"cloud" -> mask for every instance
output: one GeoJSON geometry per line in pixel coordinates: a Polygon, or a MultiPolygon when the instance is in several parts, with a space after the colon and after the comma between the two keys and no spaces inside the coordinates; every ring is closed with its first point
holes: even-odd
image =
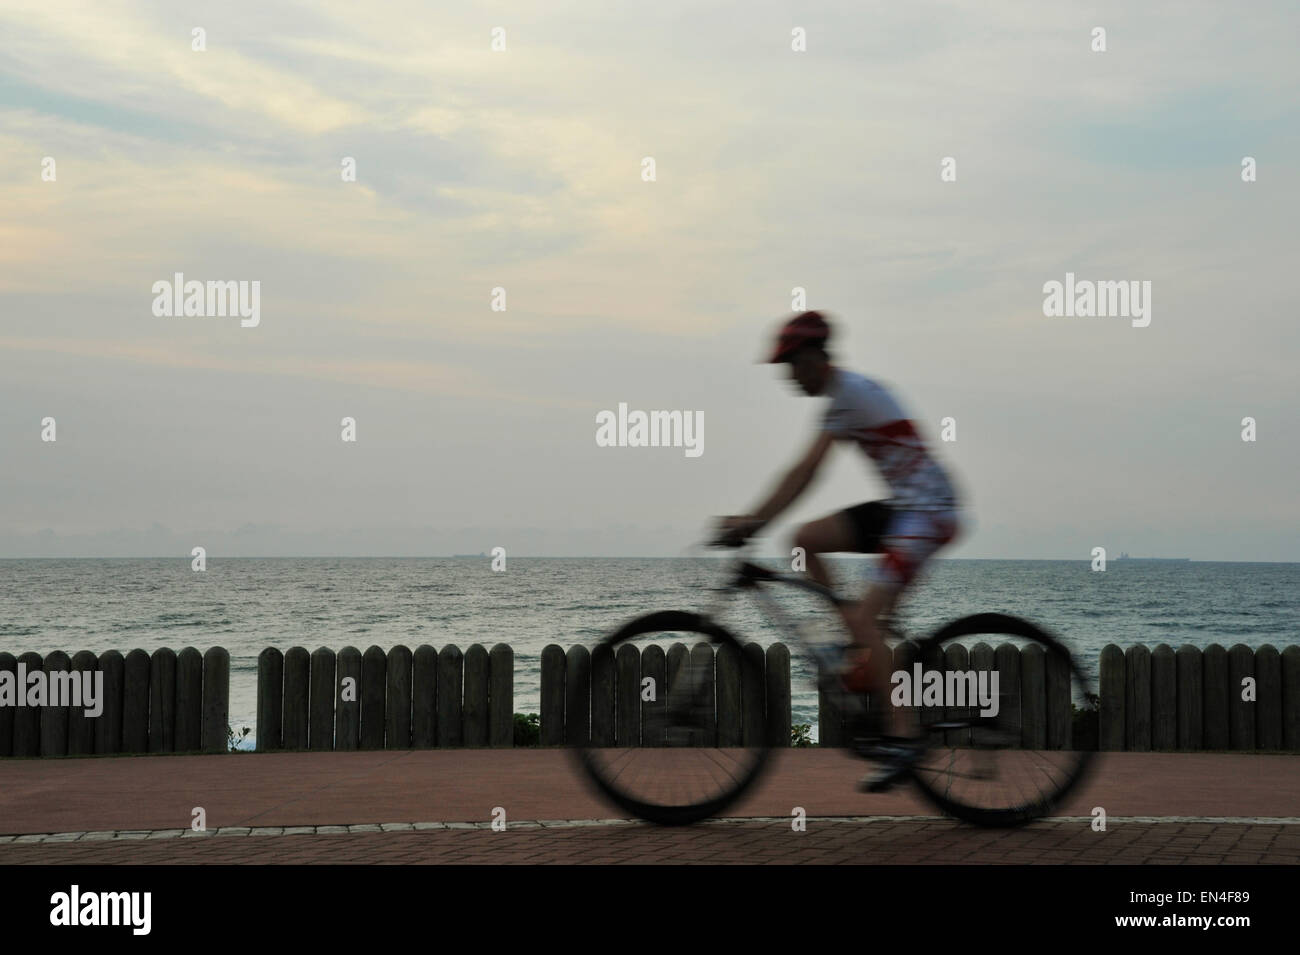
{"type": "MultiPolygon", "coordinates": [[[[954,412],[964,424],[952,460],[1009,550],[1061,536],[1042,516],[1085,507],[1077,526],[1175,506],[1199,522],[1211,486],[1178,475],[1215,472],[1240,415],[1258,413],[1271,448],[1212,492],[1292,527],[1298,522],[1289,487],[1298,460],[1287,410],[1298,347],[1293,291],[1279,279],[1295,256],[1296,181],[1283,170],[1297,146],[1294,9],[1274,3],[1245,18],[1209,4],[1099,5],[1084,11],[1030,4],[908,4],[865,14],[858,3],[713,5],[679,1],[625,9],[572,1],[518,9],[394,2],[363,14],[343,0],[289,6],[234,2],[196,10],[164,2],[10,2],[0,9],[0,186],[6,211],[0,226],[0,362],[17,442],[52,404],[175,424],[178,456],[207,461],[209,435],[186,421],[224,421],[244,388],[252,405],[275,407],[310,384],[342,401],[376,388],[401,399],[383,413],[467,449],[452,469],[423,447],[400,466],[464,482],[450,513],[495,513],[503,497],[615,518],[633,499],[647,526],[752,494],[803,439],[812,415],[751,366],[796,285],[842,321],[842,359],[893,382],[926,422],[954,412]],[[590,456],[590,416],[625,399],[646,407],[704,407],[719,450],[690,472],[590,456]],[[1083,277],[1153,280],[1156,313],[1145,334],[1115,323],[1045,320],[1040,286],[1070,270],[1083,277]],[[262,281],[263,325],[154,319],[150,285],[179,271],[193,278],[262,281]],[[1097,458],[1143,460],[1143,480],[1093,496],[1097,458]],[[204,381],[185,407],[148,402],[191,378],[204,381]],[[1240,156],[1258,156],[1260,182],[1240,182],[1240,156]],[[794,24],[809,29],[809,53],[789,51],[794,24]],[[1108,28],[1109,52],[1088,51],[1094,25],[1108,28]],[[1152,452],[1151,430],[1180,434],[1179,443],[1152,452]],[[939,161],[956,157],[958,182],[939,183],[939,161]],[[508,53],[489,51],[490,29],[507,28],[508,53]],[[193,27],[208,30],[208,52],[190,51],[193,27]],[[342,157],[356,158],[358,182],[341,181],[342,157]],[[57,182],[40,180],[42,157],[57,159],[57,182]],[[495,287],[508,290],[508,311],[489,310],[495,287]],[[644,156],[655,157],[658,181],[640,180],[644,156]]],[[[235,469],[275,461],[260,499],[330,513],[329,493],[301,492],[317,475],[275,445],[234,437],[222,451],[235,469]]],[[[135,509],[124,522],[148,527],[154,517],[123,488],[153,479],[147,453],[115,470],[101,501],[135,509]]],[[[810,514],[870,491],[854,461],[806,505],[810,514]]],[[[375,493],[393,523],[424,488],[375,493]]],[[[175,497],[174,526],[204,526],[204,504],[175,497]]],[[[0,487],[11,491],[60,460],[50,455],[0,487]]],[[[71,475],[67,496],[32,506],[74,513],[71,475]]],[[[245,501],[211,506],[233,522],[245,501]]]]}

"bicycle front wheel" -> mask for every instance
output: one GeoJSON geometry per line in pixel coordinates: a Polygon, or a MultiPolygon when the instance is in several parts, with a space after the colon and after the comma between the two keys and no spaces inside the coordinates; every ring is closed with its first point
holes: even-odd
{"type": "Polygon", "coordinates": [[[744,646],[728,631],[708,619],[689,612],[664,611],[637,618],[600,642],[591,655],[591,721],[588,735],[580,728],[566,742],[599,792],[629,813],[657,824],[682,826],[717,814],[741,796],[760,775],[769,755],[765,709],[763,652],[755,643],[744,646]]]}
{"type": "Polygon", "coordinates": [[[1047,814],[1083,781],[1093,753],[1077,746],[1073,731],[1075,702],[1083,704],[1089,695],[1085,676],[1066,646],[1030,622],[1001,614],[987,613],[967,617],[946,625],[907,654],[901,645],[895,652],[894,671],[909,674],[911,722],[926,748],[923,758],[912,768],[914,778],[927,797],[945,813],[974,824],[993,827],[1019,826],[1047,814]]]}

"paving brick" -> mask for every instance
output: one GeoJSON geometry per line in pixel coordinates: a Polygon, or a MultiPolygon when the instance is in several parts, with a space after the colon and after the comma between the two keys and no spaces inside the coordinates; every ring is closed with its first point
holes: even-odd
{"type": "MultiPolygon", "coordinates": [[[[1159,826],[1150,826],[1118,851],[1101,839],[1065,850],[1053,844],[1060,831],[1050,826],[1039,828],[1037,842],[1015,832],[990,833],[938,820],[910,823],[912,845],[889,851],[890,842],[904,842],[894,826],[887,829],[873,823],[823,823],[830,838],[823,843],[764,824],[735,824],[726,830],[637,828],[543,828],[505,833],[482,829],[366,830],[358,832],[208,841],[175,839],[123,842],[11,843],[0,849],[0,864],[76,862],[80,863],[184,864],[211,861],[275,864],[331,864],[351,862],[501,864],[577,863],[590,864],[937,864],[1172,864],[1214,861],[1268,861],[1264,853],[1172,852],[1159,826]]],[[[1300,853],[1277,857],[1276,861],[1294,863],[1300,853]]]]}
{"type": "Polygon", "coordinates": [[[671,830],[609,817],[620,814],[590,793],[564,753],[538,749],[383,752],[216,755],[0,761],[0,817],[12,831],[0,836],[0,864],[282,862],[317,864],[396,861],[528,864],[541,862],[654,863],[670,861],[740,864],[814,860],[839,864],[904,863],[982,865],[1024,861],[1040,864],[1257,861],[1293,864],[1300,855],[1300,824],[1152,821],[1148,817],[1293,817],[1300,802],[1300,775],[1295,755],[1221,754],[1101,754],[1085,792],[1057,811],[1063,817],[1012,830],[982,830],[940,818],[908,788],[869,797],[854,791],[855,769],[839,751],[800,750],[782,754],[774,769],[733,811],[736,817],[671,830]],[[166,829],[195,790],[210,793],[208,816],[237,824],[203,832],[166,829]],[[484,810],[505,801],[512,809],[506,832],[492,831],[484,810]],[[1109,832],[1091,832],[1088,813],[1097,804],[1112,809],[1109,832]],[[793,832],[788,809],[795,804],[808,809],[807,832],[793,832]],[[53,787],[63,795],[57,802],[38,797],[53,787]],[[254,834],[258,839],[208,838],[254,834]],[[446,780],[431,792],[427,779],[446,780]]]}

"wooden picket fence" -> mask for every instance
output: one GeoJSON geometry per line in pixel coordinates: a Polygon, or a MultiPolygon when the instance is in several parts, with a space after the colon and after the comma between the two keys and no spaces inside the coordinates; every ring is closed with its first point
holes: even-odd
{"type": "MultiPolygon", "coordinates": [[[[513,746],[514,737],[513,651],[508,645],[472,645],[463,653],[455,645],[332,650],[266,648],[257,659],[257,750],[354,750],[513,746]]],[[[766,728],[768,745],[787,746],[791,741],[791,653],[783,643],[716,649],[706,643],[680,644],[620,648],[548,645],[541,654],[540,743],[551,747],[588,739],[606,745],[653,745],[661,738],[663,706],[672,693],[673,676],[686,661],[712,666],[715,717],[697,742],[706,745],[750,745],[766,728]],[[670,695],[643,701],[642,682],[648,676],[670,695]],[[757,663],[753,681],[744,680],[740,653],[757,663]]],[[[1099,655],[1098,747],[1103,750],[1182,750],[1300,751],[1300,646],[1222,647],[1110,646],[1099,655]]],[[[19,757],[226,751],[231,658],[223,647],[201,653],[193,648],[156,651],[0,654],[0,670],[87,671],[103,673],[103,713],[93,718],[73,706],[0,706],[0,757],[19,757]]],[[[998,671],[1003,706],[1010,705],[1025,748],[1062,749],[1076,745],[1069,676],[1036,646],[949,646],[943,660],[920,660],[924,669],[998,671]]],[[[824,695],[819,695],[819,745],[844,746],[847,727],[824,695]]],[[[892,669],[910,669],[920,648],[910,640],[893,648],[892,669]]],[[[943,709],[922,708],[923,721],[942,719],[943,709]]],[[[951,729],[949,742],[972,742],[951,729]]]]}
{"type": "MultiPolygon", "coordinates": [[[[714,668],[714,714],[701,733],[719,745],[750,745],[759,738],[766,714],[767,742],[774,747],[792,745],[790,650],[780,642],[765,649],[752,642],[741,650],[756,662],[763,678],[745,686],[742,668],[730,646],[718,649],[702,641],[689,648],[679,642],[669,647],[622,645],[616,654],[603,645],[593,652],[580,645],[565,651],[555,644],[543,649],[541,665],[541,744],[554,746],[588,738],[600,745],[656,745],[662,738],[662,709],[672,693],[672,676],[689,656],[693,666],[707,666],[712,655],[714,668]],[[668,690],[652,701],[642,699],[640,689],[646,676],[668,690]]],[[[949,647],[944,660],[920,660],[925,669],[998,670],[1002,703],[1024,711],[1008,717],[1021,721],[1023,747],[1068,749],[1072,739],[1068,673],[1050,665],[1040,647],[1030,646],[1023,653],[1010,643],[995,649],[980,643],[969,651],[961,646],[949,647]]],[[[824,692],[819,692],[819,746],[843,747],[847,742],[847,721],[824,692]]],[[[893,650],[892,669],[910,669],[920,648],[908,640],[893,650]]],[[[970,742],[970,731],[947,730],[951,742],[970,742]]],[[[936,722],[946,711],[924,708],[922,721],[936,722]]]]}
{"type": "Polygon", "coordinates": [[[0,756],[26,757],[191,752],[224,752],[227,748],[230,658],[226,650],[217,646],[202,653],[189,646],[178,652],[165,648],[149,653],[137,648],[125,654],[113,649],[102,653],[52,651],[44,656],[30,651],[17,656],[0,651],[0,669],[16,674],[21,661],[29,672],[103,672],[103,710],[98,717],[87,717],[83,706],[0,706],[0,756]]]}
{"type": "MultiPolygon", "coordinates": [[[[1008,641],[995,647],[981,641],[969,648],[956,644],[945,647],[942,658],[921,658],[919,644],[907,639],[891,649],[891,671],[911,671],[915,663],[920,662],[925,671],[966,671],[998,673],[1000,716],[1008,726],[1019,726],[1021,748],[1069,750],[1074,744],[1070,673],[1062,660],[1048,657],[1039,645],[1030,644],[1022,648],[1008,641]]],[[[819,693],[820,744],[824,746],[843,746],[847,744],[847,725],[824,693],[819,693]]],[[[921,707],[918,717],[923,724],[938,722],[945,717],[967,716],[970,710],[921,707]]],[[[960,745],[984,743],[979,729],[945,730],[945,742],[960,745]]],[[[871,708],[889,705],[888,701],[870,699],[871,708]]]]}
{"type": "MultiPolygon", "coordinates": [[[[1203,750],[1300,751],[1300,646],[1291,646],[1281,653],[1268,644],[1255,650],[1245,646],[1172,649],[1163,644],[1156,648],[1107,646],[1101,653],[1097,746],[1103,750],[1203,750]],[[1254,678],[1254,700],[1243,699],[1243,679],[1254,678]]],[[[542,655],[541,725],[543,746],[590,738],[602,745],[654,745],[664,701],[644,702],[639,694],[642,679],[648,675],[671,689],[671,675],[690,653],[693,665],[706,664],[713,648],[703,641],[688,649],[682,642],[668,647],[623,645],[616,655],[607,648],[547,646],[542,655]]],[[[980,642],[969,648],[955,644],[945,648],[943,659],[920,659],[924,670],[998,671],[1000,703],[1008,725],[1019,726],[1021,748],[1065,750],[1086,743],[1076,739],[1075,715],[1070,676],[1062,661],[1047,657],[1040,647],[1006,642],[996,647],[980,642]]],[[[762,686],[741,687],[741,668],[725,650],[715,653],[715,716],[707,738],[750,745],[766,712],[770,746],[791,744],[790,653],[782,643],[771,644],[766,651],[751,642],[742,650],[764,665],[762,686]]],[[[847,745],[847,722],[824,692],[818,692],[819,746],[840,747],[847,745]]],[[[910,639],[892,649],[891,669],[911,671],[921,649],[910,639]]],[[[982,743],[979,728],[945,731],[946,742],[961,745],[982,743]]],[[[928,724],[958,713],[956,708],[923,707],[919,719],[928,724]]]]}
{"type": "Polygon", "coordinates": [[[1227,649],[1216,643],[1202,649],[1187,645],[1175,650],[1163,643],[1152,650],[1141,644],[1124,650],[1113,644],[1105,646],[1100,657],[1099,749],[1107,750],[1300,750],[1300,646],[1292,645],[1281,652],[1269,644],[1255,649],[1239,644],[1227,649]]]}
{"type": "Polygon", "coordinates": [[[323,646],[312,652],[296,646],[283,653],[270,647],[258,655],[257,750],[341,750],[412,749],[439,747],[509,747],[513,745],[513,650],[500,643],[489,652],[476,643],[463,652],[452,644],[437,650],[425,644],[414,650],[399,645],[386,652],[374,645],[363,653],[350,645],[337,652],[323,646]]]}
{"type": "Polygon", "coordinates": [[[768,745],[789,746],[791,731],[790,653],[784,644],[774,643],[765,651],[756,643],[714,649],[709,643],[699,642],[689,649],[678,641],[666,650],[652,643],[641,648],[625,643],[616,654],[604,644],[592,651],[581,645],[566,650],[552,643],[541,654],[541,745],[562,745],[590,741],[597,745],[648,746],[664,742],[664,709],[673,694],[675,676],[688,661],[692,667],[712,666],[714,711],[696,743],[703,746],[757,745],[766,726],[768,745]],[[657,689],[652,699],[642,699],[643,680],[650,678],[657,689]],[[741,653],[758,665],[747,670],[742,668],[741,653]],[[743,679],[745,672],[754,675],[752,680],[743,679]]]}

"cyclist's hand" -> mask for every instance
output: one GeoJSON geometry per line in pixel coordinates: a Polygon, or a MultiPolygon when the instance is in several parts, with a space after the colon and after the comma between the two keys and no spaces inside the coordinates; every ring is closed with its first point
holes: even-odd
{"type": "Polygon", "coordinates": [[[737,547],[741,545],[762,526],[762,522],[749,515],[723,517],[719,519],[713,543],[719,546],[737,547]]]}

